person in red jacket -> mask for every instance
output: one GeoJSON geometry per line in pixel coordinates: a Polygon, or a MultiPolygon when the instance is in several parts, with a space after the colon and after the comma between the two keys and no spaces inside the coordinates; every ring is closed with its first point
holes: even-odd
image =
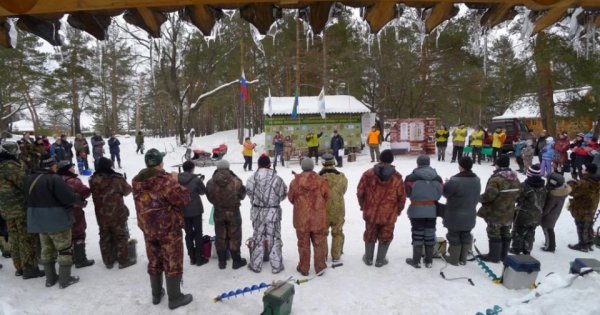
{"type": "Polygon", "coordinates": [[[299,257],[300,261],[297,267],[297,271],[304,276],[308,276],[310,265],[310,248],[311,240],[314,247],[314,267],[317,274],[321,275],[327,266],[326,263],[327,252],[325,231],[327,224],[327,214],[326,203],[330,196],[330,192],[327,180],[317,174],[314,170],[314,161],[310,158],[306,158],[302,160],[301,165],[303,172],[296,175],[289,186],[288,199],[294,206],[293,215],[293,224],[297,234],[299,257]]]}
{"type": "Polygon", "coordinates": [[[375,266],[380,267],[387,264],[386,255],[390,244],[393,238],[393,234],[397,218],[401,213],[405,205],[406,197],[402,176],[391,164],[394,158],[393,153],[389,150],[384,150],[379,157],[380,162],[363,174],[359,182],[357,190],[357,197],[366,227],[363,237],[365,244],[365,254],[362,261],[369,266],[373,264],[374,251],[376,242],[379,241],[378,251],[375,266]]]}
{"type": "Polygon", "coordinates": [[[564,174],[566,168],[567,171],[571,168],[569,166],[568,152],[570,143],[567,137],[568,137],[567,132],[562,132],[557,139],[554,144],[555,156],[554,163],[554,167],[555,171],[561,173],[559,174],[564,174]]]}

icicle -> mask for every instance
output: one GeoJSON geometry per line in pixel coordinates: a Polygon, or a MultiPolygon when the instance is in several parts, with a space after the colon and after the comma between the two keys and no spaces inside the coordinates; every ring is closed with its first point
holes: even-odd
{"type": "Polygon", "coordinates": [[[381,32],[379,32],[376,34],[376,38],[378,46],[378,50],[380,53],[381,55],[381,32]]]}
{"type": "Polygon", "coordinates": [[[260,34],[259,30],[252,24],[250,23],[248,23],[250,28],[250,32],[252,36],[254,42],[257,48],[261,51],[264,56],[265,54],[264,48],[261,41],[265,36],[260,34]]]}
{"type": "Polygon", "coordinates": [[[577,7],[573,12],[573,13],[568,20],[569,30],[569,35],[572,39],[578,32],[579,26],[578,20],[578,16],[583,12],[583,8],[579,7],[577,7]]]}
{"type": "Polygon", "coordinates": [[[9,25],[9,30],[10,44],[12,48],[16,48],[17,44],[18,34],[15,23],[16,19],[12,18],[8,18],[7,21],[9,25]]]}
{"type": "Polygon", "coordinates": [[[522,16],[523,20],[521,28],[521,40],[526,41],[529,39],[533,31],[534,25],[533,21],[530,20],[529,15],[530,14],[530,10],[524,7],[517,7],[516,9],[519,13],[522,16]]]}
{"type": "Polygon", "coordinates": [[[370,32],[367,39],[368,52],[368,56],[371,56],[371,48],[372,38],[373,36],[370,32]]]}

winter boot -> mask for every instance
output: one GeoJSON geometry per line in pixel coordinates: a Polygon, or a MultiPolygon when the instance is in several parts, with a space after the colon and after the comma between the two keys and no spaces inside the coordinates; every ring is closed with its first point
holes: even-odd
{"type": "Polygon", "coordinates": [[[569,244],[568,247],[573,250],[577,250],[583,252],[588,252],[588,248],[587,244],[584,244],[579,243],[575,244],[569,244]]]}
{"type": "Polygon", "coordinates": [[[162,288],[163,276],[161,272],[159,275],[150,275],[150,280],[152,292],[152,303],[155,305],[159,304],[162,298],[165,294],[165,291],[163,287],[162,288]]]}
{"type": "Polygon", "coordinates": [[[247,263],[246,259],[242,258],[241,259],[240,251],[238,250],[236,251],[231,251],[232,260],[233,260],[232,264],[232,268],[234,269],[238,269],[246,265],[247,265],[247,263]]]}
{"type": "Polygon", "coordinates": [[[448,254],[450,255],[444,255],[444,260],[448,263],[452,265],[457,266],[459,263],[461,252],[461,248],[463,248],[459,245],[454,245],[450,244],[448,248],[448,254]]]}
{"type": "Polygon", "coordinates": [[[28,268],[24,269],[23,274],[23,279],[28,279],[41,277],[45,276],[45,272],[41,270],[36,266],[32,268],[28,268]]]}
{"type": "Polygon", "coordinates": [[[489,240],[489,253],[486,255],[479,255],[480,259],[487,262],[498,263],[500,260],[503,248],[503,243],[501,239],[499,239],[493,238],[489,240]]]}
{"type": "Polygon", "coordinates": [[[81,241],[78,241],[74,243],[73,250],[73,257],[75,268],[81,268],[89,266],[94,265],[95,261],[93,260],[88,260],[86,255],[85,246],[85,242],[81,241]]]}
{"type": "Polygon", "coordinates": [[[118,265],[118,269],[123,269],[131,266],[136,264],[137,262],[138,261],[134,258],[128,258],[128,260],[124,263],[119,263],[118,265]]]}
{"type": "Polygon", "coordinates": [[[389,248],[389,244],[385,244],[379,243],[377,255],[375,265],[377,267],[381,267],[388,264],[388,260],[386,259],[386,255],[389,248]]]}
{"type": "Polygon", "coordinates": [[[223,270],[224,269],[226,268],[227,262],[226,263],[227,257],[227,250],[218,250],[217,253],[219,264],[218,262],[219,269],[223,270]]]}
{"type": "Polygon", "coordinates": [[[509,248],[510,248],[511,240],[510,238],[503,238],[502,241],[502,248],[500,258],[501,261],[505,261],[504,260],[508,254],[509,248]]]}
{"type": "Polygon", "coordinates": [[[549,252],[555,252],[556,246],[554,229],[547,228],[543,229],[546,238],[546,242],[545,246],[541,248],[542,251],[549,252]]]}
{"type": "Polygon", "coordinates": [[[182,294],[180,290],[181,280],[182,276],[180,275],[178,276],[170,277],[166,277],[166,284],[169,303],[169,309],[173,310],[173,309],[189,304],[193,299],[192,294],[182,294]]]}
{"type": "Polygon", "coordinates": [[[406,259],[406,263],[414,267],[415,268],[421,268],[421,264],[420,264],[422,253],[422,245],[413,245],[413,256],[412,258],[408,258],[406,259]]]}
{"type": "Polygon", "coordinates": [[[120,160],[119,162],[118,160],[118,168],[121,169],[122,169],[121,164],[120,160]]]}
{"type": "Polygon", "coordinates": [[[51,287],[56,284],[58,280],[58,276],[56,272],[56,269],[55,262],[50,262],[52,263],[47,263],[43,265],[44,267],[44,271],[46,278],[45,286],[47,287],[51,287]]]}
{"type": "Polygon", "coordinates": [[[62,290],[63,289],[69,286],[78,282],[79,282],[79,277],[75,276],[71,276],[71,269],[72,265],[60,265],[59,268],[59,286],[62,290]]]}
{"type": "Polygon", "coordinates": [[[368,266],[370,266],[373,264],[373,260],[375,245],[375,243],[369,243],[365,242],[365,254],[364,254],[362,259],[364,263],[368,266]]]}
{"type": "Polygon", "coordinates": [[[467,259],[468,256],[471,251],[472,244],[462,244],[461,246],[459,262],[460,265],[466,265],[467,259]]]}
{"type": "Polygon", "coordinates": [[[425,248],[425,256],[424,261],[426,269],[427,268],[432,268],[433,255],[434,247],[433,245],[426,245],[425,248]]]}

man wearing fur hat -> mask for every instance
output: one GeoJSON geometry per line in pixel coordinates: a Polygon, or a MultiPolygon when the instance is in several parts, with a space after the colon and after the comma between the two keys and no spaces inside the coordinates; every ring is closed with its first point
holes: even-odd
{"type": "Polygon", "coordinates": [[[80,281],[78,277],[71,276],[71,268],[73,264],[73,255],[71,229],[74,220],[70,210],[76,202],[76,195],[57,173],[58,168],[55,159],[49,153],[41,156],[40,167],[27,177],[24,188],[27,193],[27,229],[29,233],[40,233],[40,239],[42,248],[41,257],[46,277],[46,287],[52,287],[58,280],[60,288],[65,288],[80,281]],[[57,276],[55,263],[58,259],[59,271],[57,276]]]}
{"type": "Polygon", "coordinates": [[[229,251],[233,260],[232,269],[239,269],[247,264],[246,259],[242,258],[240,252],[242,233],[242,221],[240,210],[241,201],[246,197],[246,189],[242,182],[229,168],[229,162],[225,160],[219,160],[215,168],[217,168],[212,177],[207,183],[207,190],[206,194],[208,199],[214,206],[214,216],[216,240],[215,245],[218,257],[220,269],[226,269],[227,252],[229,251]]]}
{"type": "Polygon", "coordinates": [[[380,267],[388,263],[386,256],[390,244],[393,239],[393,234],[397,218],[401,213],[405,205],[406,197],[402,176],[391,164],[395,157],[390,149],[381,152],[379,158],[380,162],[370,169],[363,173],[357,188],[357,197],[362,213],[363,220],[365,221],[365,231],[363,237],[365,244],[365,254],[362,261],[367,265],[372,266],[376,241],[379,243],[375,266],[380,267]]]}
{"type": "MultiPolygon", "coordinates": [[[[516,210],[513,229],[512,230],[512,246],[510,250],[512,254],[518,255],[522,253],[526,255],[530,254],[535,240],[535,231],[537,227],[541,222],[542,214],[545,204],[547,195],[547,191],[544,180],[541,173],[540,166],[536,164],[530,167],[526,172],[527,178],[521,185],[521,189],[520,194],[517,200],[516,210]]],[[[547,141],[552,137],[548,137],[547,140],[547,141]]]]}
{"type": "Polygon", "coordinates": [[[137,215],[138,225],[143,232],[148,260],[147,270],[150,278],[152,293],[152,301],[154,305],[159,304],[164,294],[164,290],[162,286],[163,272],[165,273],[169,308],[174,309],[189,304],[193,299],[192,294],[182,294],[180,288],[183,271],[183,239],[182,230],[184,226],[184,220],[182,207],[189,202],[189,192],[187,188],[179,184],[176,173],[169,174],[164,170],[163,156],[165,155],[156,149],[149,149],[144,156],[146,168],[141,170],[132,180],[132,189],[137,215]]]}
{"type": "MultiPolygon", "coordinates": [[[[348,180],[343,173],[338,171],[335,167],[336,162],[333,155],[328,153],[323,155],[323,167],[318,174],[327,180],[331,194],[331,196],[327,202],[327,223],[325,232],[325,236],[327,239],[330,228],[332,236],[331,257],[333,262],[339,261],[343,251],[344,238],[343,227],[345,220],[345,206],[344,195],[347,189],[348,180]]],[[[328,244],[326,239],[325,243],[326,249],[328,244]]]]}
{"type": "Polygon", "coordinates": [[[284,268],[282,261],[282,251],[281,228],[282,210],[279,204],[287,197],[287,187],[282,178],[277,175],[275,171],[271,169],[270,159],[266,154],[262,154],[258,160],[258,170],[247,180],[246,191],[252,205],[251,212],[251,219],[254,232],[250,246],[250,250],[251,254],[248,268],[253,271],[259,273],[262,268],[263,259],[266,251],[274,274],[281,272],[284,268]]]}
{"type": "Polygon", "coordinates": [[[85,214],[83,209],[87,204],[86,200],[91,194],[91,190],[85,185],[80,180],[75,173],[75,165],[67,160],[58,162],[58,174],[61,175],[66,184],[80,197],[73,205],[72,210],[75,220],[72,230],[73,250],[73,260],[76,268],[80,268],[90,266],[94,264],[94,260],[88,260],[86,255],[85,246],[85,241],[86,235],[85,231],[87,226],[85,218],[85,214]]]}
{"type": "Polygon", "coordinates": [[[131,193],[132,188],[127,182],[123,175],[114,171],[112,160],[105,157],[101,157],[98,163],[98,167],[89,180],[90,187],[95,208],[95,213],[99,229],[100,243],[100,249],[103,262],[108,269],[113,268],[115,262],[118,262],[119,270],[133,265],[137,262],[135,257],[129,257],[128,245],[129,235],[127,224],[127,220],[129,216],[129,211],[124,202],[124,197],[131,193]]]}
{"type": "Polygon", "coordinates": [[[509,250],[511,239],[511,228],[513,221],[516,201],[520,194],[520,184],[517,173],[509,168],[510,161],[508,156],[504,155],[500,155],[496,161],[496,169],[492,175],[488,180],[484,193],[480,196],[480,201],[482,205],[477,214],[485,220],[487,224],[487,231],[489,242],[489,254],[480,256],[485,261],[496,263],[505,258],[509,250]]]}
{"type": "Polygon", "coordinates": [[[442,195],[443,191],[443,182],[441,178],[437,173],[430,165],[430,158],[426,155],[422,155],[417,158],[417,167],[411,174],[406,177],[405,184],[405,188],[407,196],[411,201],[408,211],[408,216],[411,222],[413,253],[412,258],[409,258],[405,261],[410,265],[416,268],[420,268],[423,244],[425,246],[425,253],[424,262],[426,268],[432,268],[433,248],[436,242],[436,238],[435,234],[437,213],[436,208],[436,203],[442,195]]]}
{"type": "Polygon", "coordinates": [[[548,193],[542,214],[541,224],[545,237],[545,246],[541,248],[543,251],[550,252],[554,252],[556,247],[554,228],[564,205],[566,197],[570,194],[572,190],[570,186],[566,184],[563,176],[557,172],[548,175],[547,186],[548,193]]]}
{"type": "Polygon", "coordinates": [[[294,205],[293,211],[294,215],[293,222],[298,241],[299,263],[296,269],[302,275],[307,276],[310,268],[310,245],[312,241],[314,248],[314,266],[316,274],[322,274],[326,267],[326,261],[327,253],[325,233],[327,216],[326,208],[326,204],[331,195],[327,181],[314,172],[314,161],[310,158],[304,158],[301,163],[303,172],[295,175],[290,185],[288,196],[289,202],[294,205]]]}
{"type": "Polygon", "coordinates": [[[583,165],[583,170],[579,181],[572,180],[568,182],[572,189],[571,196],[573,197],[570,202],[569,209],[576,225],[578,238],[578,243],[567,245],[571,249],[586,252],[593,250],[593,243],[592,239],[593,231],[593,219],[600,200],[600,176],[597,175],[597,166],[591,162],[583,165]]]}

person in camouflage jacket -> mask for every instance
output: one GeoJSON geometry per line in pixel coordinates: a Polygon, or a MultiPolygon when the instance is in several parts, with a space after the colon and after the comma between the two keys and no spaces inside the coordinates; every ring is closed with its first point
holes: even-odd
{"type": "Polygon", "coordinates": [[[89,146],[86,139],[80,134],[77,134],[75,139],[74,144],[75,153],[77,161],[82,161],[84,165],[84,169],[89,169],[89,167],[87,157],[90,153],[89,146]]]}
{"type": "Polygon", "coordinates": [[[85,246],[85,241],[86,235],[85,231],[87,227],[84,210],[83,209],[87,204],[86,200],[91,194],[90,189],[82,183],[75,173],[74,164],[69,161],[62,161],[58,163],[58,173],[74,192],[79,195],[80,200],[73,205],[72,210],[75,220],[72,229],[73,251],[73,261],[76,268],[80,268],[90,266],[94,264],[94,260],[88,260],[86,255],[85,246]]]}
{"type": "Polygon", "coordinates": [[[301,174],[295,174],[294,178],[290,184],[288,195],[288,199],[293,206],[293,225],[296,231],[298,241],[299,263],[296,270],[303,275],[307,277],[310,267],[310,245],[312,241],[314,248],[314,269],[317,274],[322,274],[327,266],[326,261],[327,252],[325,235],[325,231],[327,227],[327,211],[326,204],[331,195],[327,181],[314,172],[314,163],[311,158],[304,158],[301,163],[301,167],[303,171],[301,174]]]}
{"type": "Polygon", "coordinates": [[[17,144],[13,142],[4,142],[0,148],[0,214],[6,222],[8,234],[10,234],[9,241],[13,263],[16,270],[16,276],[22,276],[26,279],[44,276],[44,273],[38,269],[36,258],[36,247],[38,234],[29,234],[27,231],[27,226],[26,191],[24,191],[23,186],[25,179],[25,170],[22,163],[18,160],[19,148],[17,144]]]}
{"type": "MultiPolygon", "coordinates": [[[[344,195],[347,189],[348,181],[344,174],[335,168],[336,162],[336,158],[330,154],[323,154],[323,167],[319,173],[319,175],[326,179],[329,185],[331,196],[327,202],[327,224],[325,232],[325,236],[327,239],[330,228],[332,236],[331,257],[333,262],[339,261],[343,251],[344,238],[343,227],[345,220],[345,206],[344,195]]],[[[327,240],[325,243],[327,253],[327,240]]]]}
{"type": "Polygon", "coordinates": [[[592,239],[593,233],[593,219],[600,200],[600,176],[596,175],[597,171],[597,166],[591,162],[583,165],[583,170],[579,181],[572,180],[568,182],[572,189],[570,194],[573,198],[570,200],[569,209],[577,227],[578,240],[578,244],[568,244],[569,248],[575,250],[585,252],[593,250],[593,243],[592,239]]]}
{"type": "Polygon", "coordinates": [[[219,261],[219,269],[226,269],[227,250],[229,251],[233,260],[232,269],[241,268],[247,264],[246,260],[242,258],[240,252],[242,233],[242,221],[239,208],[246,195],[246,189],[242,182],[229,168],[229,163],[225,160],[220,160],[217,164],[217,169],[206,185],[207,190],[206,195],[208,199],[214,206],[214,218],[216,239],[215,244],[219,261]]]}
{"type": "Polygon", "coordinates": [[[287,187],[282,178],[277,175],[275,171],[270,168],[271,164],[269,157],[263,153],[258,160],[258,165],[259,169],[247,180],[246,190],[252,206],[251,211],[251,218],[254,231],[250,247],[250,261],[248,268],[255,272],[261,272],[264,256],[268,257],[274,274],[281,272],[284,268],[282,261],[282,251],[281,228],[282,211],[280,205],[287,195],[287,187]]]}
{"type": "Polygon", "coordinates": [[[164,294],[162,286],[162,274],[165,273],[168,298],[169,302],[169,308],[173,309],[190,303],[193,299],[192,294],[181,294],[180,287],[183,271],[183,236],[184,220],[182,207],[189,203],[190,197],[188,189],[179,184],[176,173],[168,174],[164,169],[163,158],[164,154],[155,149],[149,149],[145,155],[145,163],[147,168],[141,170],[134,178],[132,182],[132,188],[137,216],[138,224],[144,235],[145,244],[148,261],[147,271],[150,276],[153,304],[159,304],[164,294]]]}
{"type": "Polygon", "coordinates": [[[390,244],[393,239],[396,220],[404,208],[406,196],[402,175],[391,165],[394,157],[390,150],[384,150],[379,157],[380,163],[363,173],[357,188],[357,197],[366,227],[363,237],[365,244],[365,254],[362,261],[369,266],[373,264],[374,251],[376,242],[379,241],[376,265],[382,267],[385,263],[385,256],[390,244]]]}
{"type": "Polygon", "coordinates": [[[25,162],[25,166],[27,173],[31,173],[31,172],[39,167],[40,161],[40,156],[47,152],[45,148],[41,137],[37,136],[34,141],[31,145],[25,144],[23,147],[26,149],[22,153],[21,159],[25,162]]]}
{"type": "Polygon", "coordinates": [[[480,198],[482,205],[477,214],[485,220],[487,224],[487,231],[489,242],[489,254],[480,256],[482,260],[496,263],[505,258],[508,252],[511,240],[511,228],[513,221],[516,201],[520,194],[521,188],[517,173],[509,168],[510,159],[505,155],[500,155],[496,162],[496,169],[488,181],[484,192],[480,198]]]}
{"type": "Polygon", "coordinates": [[[535,239],[535,231],[537,227],[541,222],[542,215],[547,196],[547,191],[544,180],[541,176],[540,166],[536,164],[530,167],[526,172],[527,178],[521,185],[521,191],[517,201],[516,211],[512,233],[512,245],[510,252],[516,255],[522,254],[530,255],[535,239]]]}
{"type": "Polygon", "coordinates": [[[129,257],[128,246],[129,235],[127,221],[130,212],[124,202],[124,197],[129,195],[133,189],[127,182],[123,175],[113,170],[113,161],[103,156],[99,161],[99,167],[89,179],[98,227],[99,227],[100,247],[103,262],[109,270],[117,260],[119,269],[128,267],[136,263],[136,257],[129,257]]]}

